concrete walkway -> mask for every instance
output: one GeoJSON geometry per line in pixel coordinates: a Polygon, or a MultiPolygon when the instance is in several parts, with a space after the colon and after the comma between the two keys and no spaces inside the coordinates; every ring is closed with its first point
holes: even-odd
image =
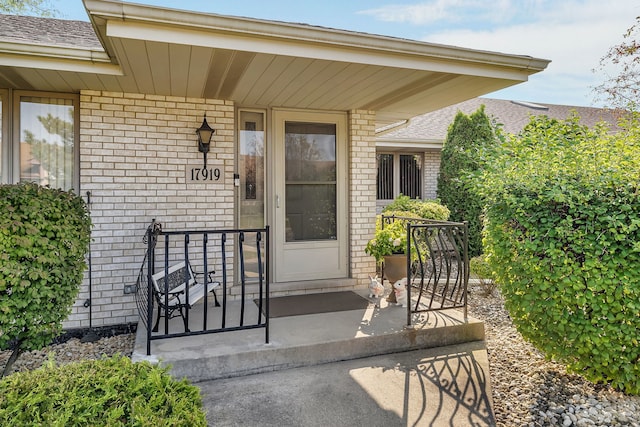
{"type": "Polygon", "coordinates": [[[211,426],[388,426],[495,426],[491,402],[487,354],[482,341],[453,346],[418,350],[241,377],[201,382],[196,385],[201,388],[208,421],[211,426]]]}
{"type": "MultiPolygon", "coordinates": [[[[265,329],[258,329],[166,339],[152,341],[152,356],[145,355],[145,326],[139,325],[133,359],[157,361],[171,367],[171,373],[178,378],[186,377],[201,388],[209,424],[215,426],[456,426],[494,426],[488,365],[483,323],[473,318],[465,319],[458,310],[413,314],[411,328],[406,328],[406,308],[388,305],[383,299],[378,306],[371,304],[365,309],[270,319],[270,343],[265,345],[265,329]]],[[[193,331],[201,322],[200,307],[194,307],[191,325],[193,331]]],[[[257,316],[257,309],[252,302],[246,305],[248,316],[257,316]]],[[[238,300],[229,304],[229,313],[237,313],[238,300]]],[[[209,307],[214,317],[220,314],[220,308],[209,307]]],[[[182,327],[178,317],[172,331],[182,327]]]]}

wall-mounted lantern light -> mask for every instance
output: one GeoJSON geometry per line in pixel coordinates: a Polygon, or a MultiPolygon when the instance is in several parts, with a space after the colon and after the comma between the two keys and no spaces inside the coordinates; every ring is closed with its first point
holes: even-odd
{"type": "Polygon", "coordinates": [[[204,157],[204,169],[208,168],[207,167],[207,154],[210,149],[210,144],[212,136],[215,130],[208,125],[206,118],[206,113],[202,124],[196,131],[198,138],[198,145],[199,151],[203,153],[204,157]]]}

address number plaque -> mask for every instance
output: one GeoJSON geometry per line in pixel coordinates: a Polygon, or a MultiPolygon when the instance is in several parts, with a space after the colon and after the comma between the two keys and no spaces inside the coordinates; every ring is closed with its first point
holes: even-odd
{"type": "Polygon", "coordinates": [[[221,171],[219,167],[212,166],[205,168],[201,166],[194,166],[196,167],[187,166],[186,171],[186,177],[187,181],[194,182],[200,182],[219,181],[221,177],[221,171]]]}

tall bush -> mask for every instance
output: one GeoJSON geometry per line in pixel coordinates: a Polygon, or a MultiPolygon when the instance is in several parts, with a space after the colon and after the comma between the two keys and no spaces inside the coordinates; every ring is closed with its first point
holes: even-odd
{"type": "Polygon", "coordinates": [[[518,137],[512,137],[480,181],[487,202],[485,250],[503,292],[506,306],[518,330],[547,356],[567,365],[568,369],[594,382],[605,382],[629,393],[640,394],[640,166],[640,128],[637,118],[623,125],[625,131],[611,136],[602,126],[592,130],[579,125],[577,116],[562,122],[537,116],[518,137]]]}
{"type": "Polygon", "coordinates": [[[438,197],[441,201],[450,211],[450,217],[452,221],[460,222],[467,221],[469,236],[469,256],[476,256],[482,253],[482,217],[484,202],[474,186],[469,183],[468,175],[482,169],[485,163],[482,154],[487,146],[495,145],[497,141],[496,130],[484,110],[484,104],[475,112],[468,116],[461,112],[457,114],[448,131],[447,137],[442,150],[441,163],[438,179],[437,190],[438,197]]]}
{"type": "Polygon", "coordinates": [[[62,322],[68,315],[71,307],[77,296],[85,268],[85,258],[89,243],[91,222],[84,201],[73,193],[39,186],[30,182],[14,185],[0,185],[0,350],[14,349],[4,370],[6,375],[11,365],[22,351],[38,349],[48,345],[61,330],[62,322]]]}

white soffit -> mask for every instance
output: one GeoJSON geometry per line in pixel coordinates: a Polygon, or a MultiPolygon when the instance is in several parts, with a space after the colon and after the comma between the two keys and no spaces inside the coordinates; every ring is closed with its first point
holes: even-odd
{"type": "Polygon", "coordinates": [[[73,50],[48,53],[41,51],[24,49],[6,64],[5,75],[25,84],[31,89],[69,91],[88,89],[229,100],[246,107],[275,107],[349,111],[355,109],[376,110],[378,125],[405,119],[526,81],[528,76],[546,69],[549,61],[530,57],[475,50],[298,24],[190,12],[109,0],[83,0],[92,24],[106,52],[73,50]]]}

